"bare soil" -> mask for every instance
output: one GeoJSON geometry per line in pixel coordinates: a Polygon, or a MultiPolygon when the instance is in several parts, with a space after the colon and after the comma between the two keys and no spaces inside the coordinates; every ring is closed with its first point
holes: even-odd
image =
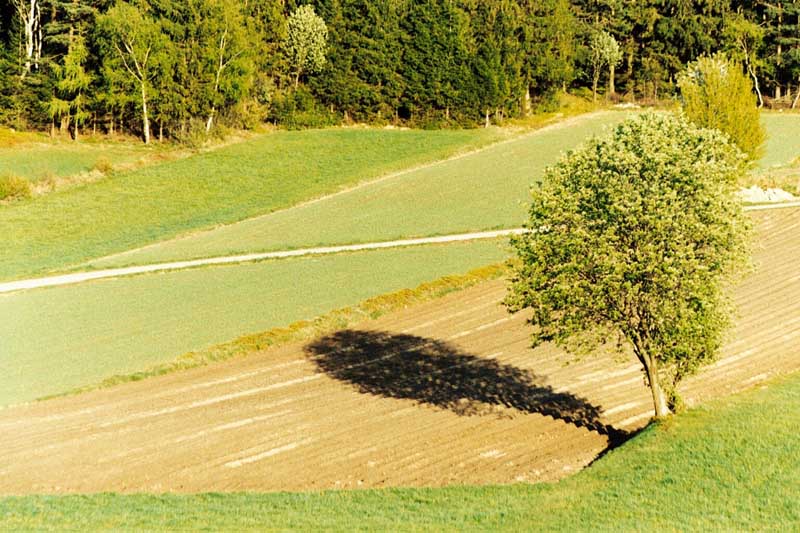
{"type": "MultiPolygon", "coordinates": [[[[556,480],[583,468],[609,446],[645,425],[652,414],[651,401],[635,359],[606,356],[577,361],[550,345],[531,351],[524,316],[509,316],[500,304],[505,290],[503,282],[490,282],[308,343],[281,347],[246,358],[104,390],[0,411],[0,494],[119,492],[291,491],[339,488],[528,482],[556,480]]],[[[718,361],[684,384],[682,392],[690,404],[726,395],[800,367],[800,210],[786,209],[752,214],[760,230],[755,256],[757,270],[735,290],[740,316],[718,361]]]]}

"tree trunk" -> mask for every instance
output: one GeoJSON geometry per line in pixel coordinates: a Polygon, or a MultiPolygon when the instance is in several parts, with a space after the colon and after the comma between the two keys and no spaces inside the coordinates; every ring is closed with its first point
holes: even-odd
{"type": "Polygon", "coordinates": [[[615,65],[609,63],[609,76],[608,93],[607,98],[612,98],[615,93],[615,65]]]}
{"type": "Polygon", "coordinates": [[[747,60],[747,69],[749,73],[753,79],[755,91],[756,91],[759,103],[758,107],[762,108],[764,104],[763,97],[760,88],[759,81],[754,68],[752,66],[749,60],[747,60]]]}
{"type": "Polygon", "coordinates": [[[299,81],[301,73],[302,72],[298,69],[295,74],[294,85],[295,90],[297,90],[299,86],[299,81]]]}
{"type": "Polygon", "coordinates": [[[159,143],[163,143],[163,121],[160,121],[159,124],[159,134],[158,132],[159,143]]]}
{"type": "Polygon", "coordinates": [[[797,105],[800,100],[800,78],[798,81],[798,89],[795,97],[792,104],[791,109],[796,109],[797,105]]]}
{"type": "Polygon", "coordinates": [[[646,366],[647,377],[654,403],[655,416],[660,418],[668,416],[670,412],[664,392],[661,386],[658,374],[656,361],[651,357],[649,357],[649,362],[646,366]]]}
{"type": "Polygon", "coordinates": [[[141,81],[140,85],[141,89],[142,106],[143,120],[143,135],[145,144],[149,146],[150,140],[150,128],[148,112],[147,105],[147,99],[145,83],[141,81]]]}
{"type": "Polygon", "coordinates": [[[206,127],[206,134],[210,133],[213,123],[214,116],[215,112],[215,108],[213,106],[207,120],[206,127]]]}
{"type": "Polygon", "coordinates": [[[523,116],[529,117],[531,113],[531,98],[530,87],[526,85],[526,89],[523,98],[523,104],[522,106],[523,116]]]}
{"type": "Polygon", "coordinates": [[[596,68],[593,76],[592,93],[593,97],[591,101],[596,102],[598,84],[599,80],[599,73],[596,68]]]}
{"type": "Polygon", "coordinates": [[[490,121],[490,113],[488,107],[485,111],[485,122],[484,126],[485,128],[489,128],[491,124],[490,121]]]}

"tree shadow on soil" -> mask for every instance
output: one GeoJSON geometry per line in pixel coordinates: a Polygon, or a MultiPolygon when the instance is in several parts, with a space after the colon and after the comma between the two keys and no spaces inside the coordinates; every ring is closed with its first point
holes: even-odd
{"type": "Polygon", "coordinates": [[[464,416],[494,414],[498,415],[509,414],[503,407],[515,409],[527,413],[538,413],[607,435],[613,448],[627,438],[628,434],[600,421],[600,410],[585,400],[568,393],[556,391],[532,372],[485,358],[461,352],[454,346],[442,341],[409,335],[370,331],[344,330],[316,340],[305,347],[305,352],[321,371],[340,381],[353,385],[361,392],[385,397],[413,400],[449,410],[464,416]]]}

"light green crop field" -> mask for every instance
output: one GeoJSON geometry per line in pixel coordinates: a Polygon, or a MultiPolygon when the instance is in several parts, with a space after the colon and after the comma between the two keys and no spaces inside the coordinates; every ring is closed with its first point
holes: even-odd
{"type": "Polygon", "coordinates": [[[0,295],[0,402],[0,406],[18,403],[96,383],[111,376],[141,371],[155,364],[170,362],[182,354],[253,333],[307,319],[380,295],[504,260],[507,255],[506,241],[484,241],[354,253],[199,269],[108,280],[0,295]]]}
{"type": "Polygon", "coordinates": [[[11,148],[0,148],[0,176],[10,174],[25,178],[32,182],[55,177],[67,177],[93,170],[100,161],[116,167],[130,164],[164,150],[159,147],[150,147],[129,143],[103,143],[91,142],[71,143],[64,141],[21,145],[11,148]]]}
{"type": "MultiPolygon", "coordinates": [[[[540,178],[546,166],[553,164],[562,153],[575,147],[590,136],[597,135],[629,115],[610,112],[596,116],[579,118],[570,127],[547,130],[490,147],[478,153],[418,170],[341,195],[164,243],[91,262],[91,267],[104,268],[255,252],[386,240],[513,227],[520,226],[525,217],[525,204],[530,186],[540,178]]],[[[763,119],[770,135],[763,162],[783,165],[800,155],[800,115],[766,114],[763,119]]]]}
{"type": "Polygon", "coordinates": [[[29,496],[0,498],[0,528],[30,530],[92,530],[339,531],[794,531],[800,529],[800,487],[800,449],[795,431],[800,423],[800,374],[779,382],[706,405],[649,428],[575,476],[554,484],[352,491],[286,494],[257,494],[143,495],[29,496]]]}
{"type": "Polygon", "coordinates": [[[234,254],[241,252],[267,251],[328,245],[357,243],[502,228],[517,227],[524,221],[529,187],[541,177],[546,166],[555,162],[562,153],[575,147],[588,137],[599,134],[628,115],[620,112],[608,112],[603,114],[574,118],[571,126],[559,126],[496,145],[462,158],[443,162],[313,203],[299,206],[265,216],[125,254],[92,262],[91,266],[100,268],[234,254]]]}
{"type": "Polygon", "coordinates": [[[767,131],[767,137],[764,154],[758,165],[758,169],[767,169],[775,167],[785,166],[800,157],[800,113],[781,113],[771,112],[762,114],[762,119],[767,131]]]}
{"type": "Polygon", "coordinates": [[[293,205],[301,201],[335,191],[342,187],[398,170],[450,156],[459,151],[483,145],[506,135],[500,130],[414,131],[375,129],[339,129],[272,133],[210,152],[118,175],[99,182],[0,207],[3,249],[0,259],[0,279],[12,279],[38,274],[172,237],[178,234],[223,223],[231,223],[293,205]]]}

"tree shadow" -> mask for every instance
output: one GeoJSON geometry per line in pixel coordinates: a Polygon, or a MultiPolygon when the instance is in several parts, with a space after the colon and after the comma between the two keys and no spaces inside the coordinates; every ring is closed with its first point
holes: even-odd
{"type": "Polygon", "coordinates": [[[600,421],[600,410],[589,402],[566,392],[559,392],[544,383],[542,378],[529,371],[459,351],[456,347],[442,341],[409,335],[370,331],[344,330],[316,340],[305,347],[305,352],[321,371],[338,380],[352,385],[361,392],[384,397],[413,400],[449,410],[463,416],[494,414],[499,416],[508,415],[506,408],[549,416],[608,436],[612,447],[624,441],[628,434],[600,421]]]}

